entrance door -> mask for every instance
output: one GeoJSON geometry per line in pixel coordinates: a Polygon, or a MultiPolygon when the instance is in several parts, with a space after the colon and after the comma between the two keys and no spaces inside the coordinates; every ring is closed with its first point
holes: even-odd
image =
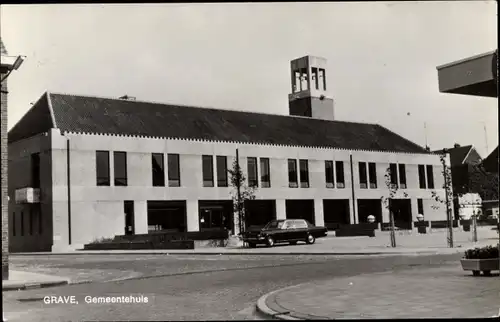
{"type": "Polygon", "coordinates": [[[124,201],[124,205],[125,223],[125,235],[133,235],[135,234],[134,223],[134,201],[124,201]]]}

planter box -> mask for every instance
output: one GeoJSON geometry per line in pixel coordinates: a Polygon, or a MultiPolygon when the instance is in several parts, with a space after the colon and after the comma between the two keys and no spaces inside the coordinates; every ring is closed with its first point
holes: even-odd
{"type": "Polygon", "coordinates": [[[500,258],[494,258],[492,259],[461,259],[461,263],[463,270],[468,271],[472,271],[475,276],[480,275],[480,272],[483,271],[484,275],[490,275],[490,271],[499,270],[499,266],[500,258]]]}

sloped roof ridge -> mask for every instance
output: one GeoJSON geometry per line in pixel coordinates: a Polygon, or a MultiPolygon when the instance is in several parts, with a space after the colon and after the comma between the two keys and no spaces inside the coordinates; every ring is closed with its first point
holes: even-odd
{"type": "Polygon", "coordinates": [[[71,96],[72,97],[89,98],[106,99],[126,102],[137,103],[143,103],[155,105],[160,105],[172,107],[178,107],[193,108],[198,109],[220,111],[225,112],[227,111],[232,112],[243,113],[256,114],[295,118],[308,119],[318,121],[338,123],[354,124],[367,125],[379,125],[375,123],[369,123],[349,121],[339,120],[327,120],[319,119],[303,116],[299,116],[283,114],[268,113],[262,112],[242,110],[230,109],[225,109],[213,107],[208,107],[182,104],[161,102],[144,100],[127,100],[114,97],[103,96],[99,95],[84,95],[71,93],[67,93],[51,91],[50,92],[46,91],[51,95],[71,96]]]}

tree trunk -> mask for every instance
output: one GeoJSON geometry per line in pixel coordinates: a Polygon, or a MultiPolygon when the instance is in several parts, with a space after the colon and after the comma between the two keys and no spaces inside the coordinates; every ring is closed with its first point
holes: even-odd
{"type": "Polygon", "coordinates": [[[391,243],[391,247],[395,248],[396,246],[395,229],[395,225],[393,212],[391,210],[390,212],[390,220],[391,230],[390,235],[391,243]]]}

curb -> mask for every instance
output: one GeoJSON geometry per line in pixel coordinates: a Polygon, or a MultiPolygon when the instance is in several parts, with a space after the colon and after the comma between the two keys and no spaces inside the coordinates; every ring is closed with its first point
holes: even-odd
{"type": "Polygon", "coordinates": [[[21,282],[17,283],[13,283],[10,285],[2,285],[2,292],[7,291],[19,291],[36,289],[67,285],[69,284],[69,280],[63,280],[59,281],[44,282],[38,283],[39,282],[30,283],[25,283],[21,282]]]}
{"type": "Polygon", "coordinates": [[[148,251],[128,252],[114,252],[108,251],[90,252],[82,251],[55,253],[19,253],[11,254],[10,257],[23,256],[50,256],[81,255],[175,255],[240,255],[269,255],[273,256],[286,255],[324,255],[353,256],[360,255],[362,256],[379,255],[445,255],[464,252],[462,248],[455,251],[448,251],[444,252],[431,250],[427,251],[387,252],[307,252],[240,252],[217,252],[213,251],[209,252],[152,252],[148,251]]]}

